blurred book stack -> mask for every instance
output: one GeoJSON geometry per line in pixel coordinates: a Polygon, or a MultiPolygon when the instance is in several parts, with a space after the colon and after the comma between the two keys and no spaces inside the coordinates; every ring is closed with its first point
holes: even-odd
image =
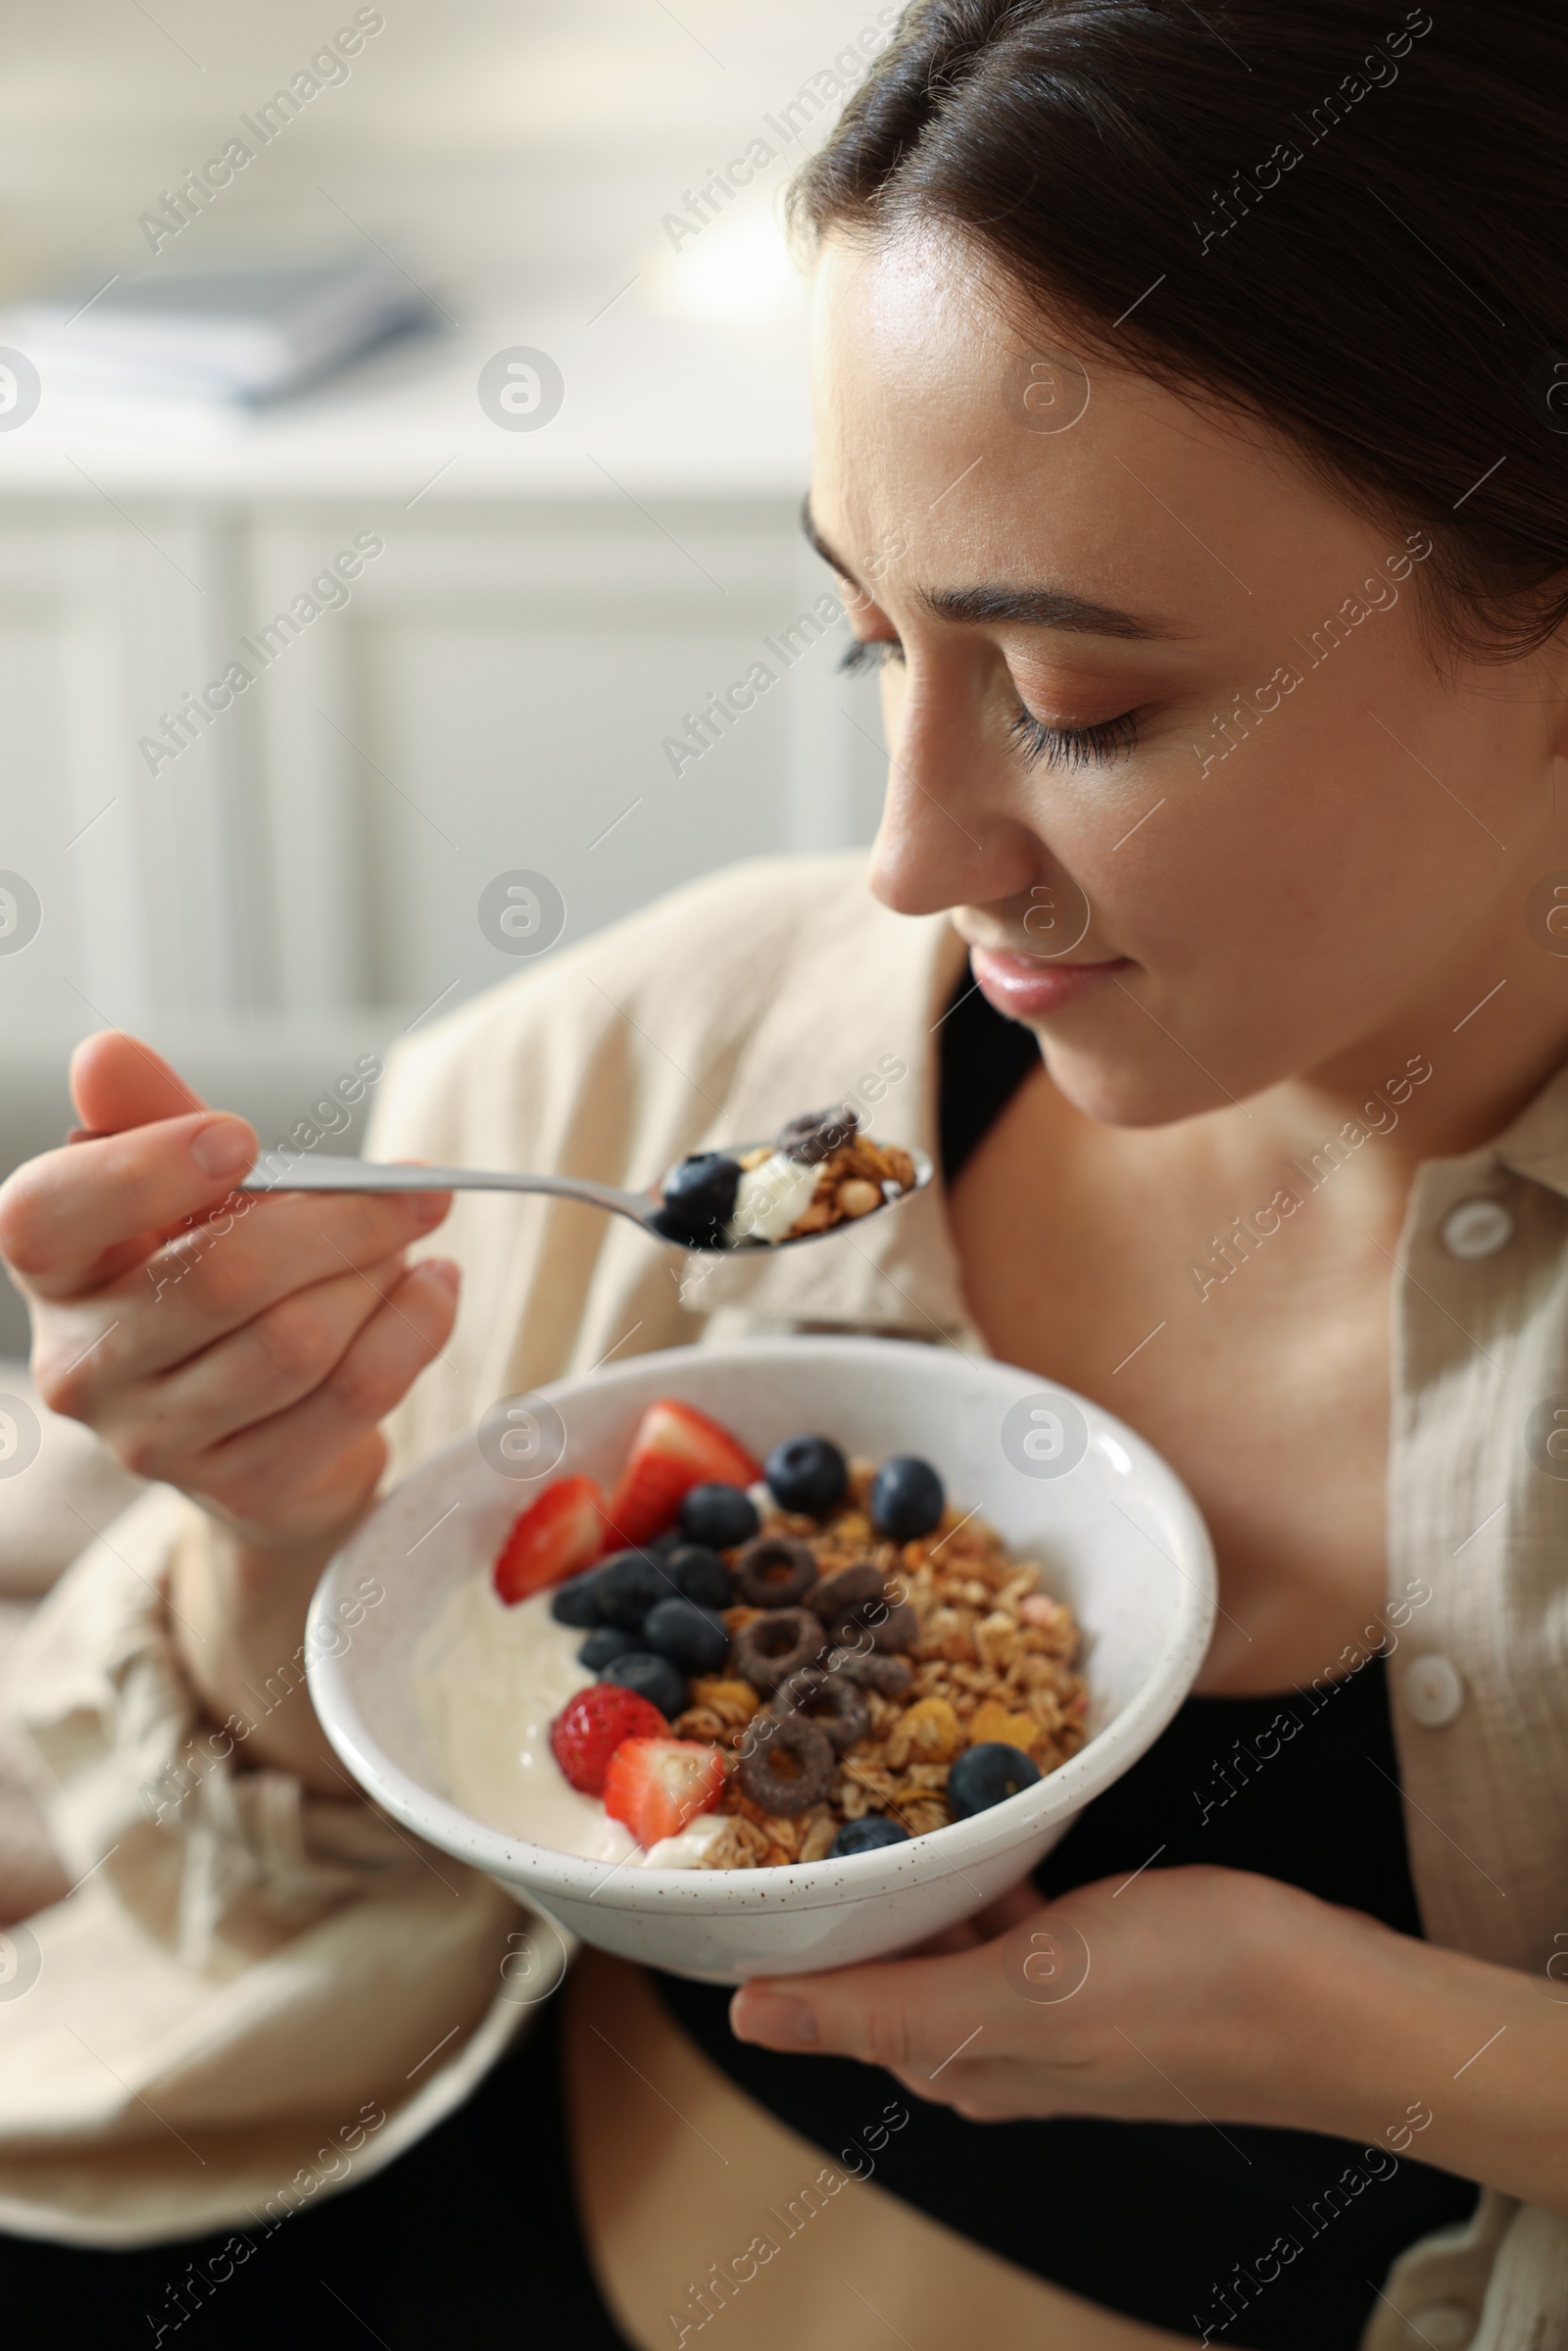
{"type": "Polygon", "coordinates": [[[160,271],[110,283],[102,292],[33,298],[0,316],[0,342],[23,351],[37,368],[50,409],[87,421],[178,416],[237,418],[318,383],[371,348],[435,323],[433,305],[395,264],[379,257],[296,265],[160,271]]]}

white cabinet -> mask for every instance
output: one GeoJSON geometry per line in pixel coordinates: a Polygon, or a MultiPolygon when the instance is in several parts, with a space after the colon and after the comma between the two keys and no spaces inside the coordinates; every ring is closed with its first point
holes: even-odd
{"type": "Polygon", "coordinates": [[[480,932],[475,909],[485,883],[510,867],[544,871],[566,902],[565,941],[581,936],[694,874],[764,851],[835,846],[870,836],[882,779],[874,697],[836,674],[843,625],[799,652],[779,639],[829,583],[800,541],[794,501],[774,497],[665,501],[648,514],[608,499],[485,500],[409,508],[368,493],[342,500],[58,501],[0,504],[0,867],[23,871],[41,896],[44,927],[28,950],[0,960],[0,1018],[82,1027],[178,1014],[453,1004],[512,967],[480,932]],[[776,679],[691,759],[668,752],[703,706],[760,662],[776,679]],[[337,555],[381,542],[349,583],[328,569],[337,555]],[[253,674],[224,710],[210,707],[233,662],[253,674]]]}

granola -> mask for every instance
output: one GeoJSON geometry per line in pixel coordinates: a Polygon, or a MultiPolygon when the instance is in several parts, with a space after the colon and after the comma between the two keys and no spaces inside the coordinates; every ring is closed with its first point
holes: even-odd
{"type": "MultiPolygon", "coordinates": [[[[1042,1590],[1039,1566],[1011,1558],[1000,1537],[976,1515],[948,1505],[932,1534],[901,1545],[877,1538],[866,1506],[875,1463],[855,1460],[843,1507],[823,1521],[775,1509],[762,1512],[762,1535],[794,1537],[811,1546],[822,1579],[866,1560],[880,1571],[890,1600],[895,1594],[912,1609],[919,1628],[906,1653],[913,1675],[902,1699],[863,1688],[869,1731],[841,1756],[829,1796],[794,1817],[767,1813],[746,1793],[737,1772],[750,1731],[769,1719],[768,1700],[745,1681],[719,1676],[694,1682],[689,1708],[671,1725],[677,1739],[711,1742],[725,1757],[726,1781],[717,1808],[726,1821],[698,1865],[711,1869],[758,1868],[824,1858],[842,1824],[886,1814],[914,1837],[947,1825],[946,1786],[951,1765],[966,1748],[995,1740],[1019,1748],[1044,1776],[1084,1744],[1089,1691],[1075,1665],[1080,1639],[1072,1611],[1042,1590]]],[[[723,1613],[733,1635],[763,1612],[739,1605],[723,1613]]]]}

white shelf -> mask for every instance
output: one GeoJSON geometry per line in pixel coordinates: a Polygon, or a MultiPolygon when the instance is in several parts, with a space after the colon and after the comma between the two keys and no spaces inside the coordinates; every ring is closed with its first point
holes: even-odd
{"type": "Polygon", "coordinates": [[[259,415],[153,411],[116,420],[52,405],[47,377],[39,410],[24,426],[0,435],[0,498],[124,497],[193,500],[369,496],[410,504],[595,497],[621,499],[794,495],[808,478],[809,437],[803,338],[798,320],[722,327],[614,310],[591,324],[559,310],[553,318],[495,311],[479,326],[387,348],[320,389],[259,415]],[[561,367],[567,387],[562,412],[539,431],[502,429],[483,413],[475,390],[480,367],[498,350],[543,348],[561,367]]]}

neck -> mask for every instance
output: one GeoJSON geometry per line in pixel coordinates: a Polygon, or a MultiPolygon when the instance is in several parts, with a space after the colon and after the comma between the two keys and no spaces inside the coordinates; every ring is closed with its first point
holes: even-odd
{"type": "Polygon", "coordinates": [[[1458,958],[1370,1033],[1327,1061],[1253,1098],[1245,1107],[1213,1114],[1234,1150],[1262,1175],[1293,1161],[1309,1182],[1328,1164],[1344,1171],[1335,1186],[1348,1213],[1378,1212],[1396,1220],[1417,1162],[1474,1151],[1502,1132],[1568,1057],[1568,962],[1543,950],[1520,921],[1515,938],[1458,958]]]}

